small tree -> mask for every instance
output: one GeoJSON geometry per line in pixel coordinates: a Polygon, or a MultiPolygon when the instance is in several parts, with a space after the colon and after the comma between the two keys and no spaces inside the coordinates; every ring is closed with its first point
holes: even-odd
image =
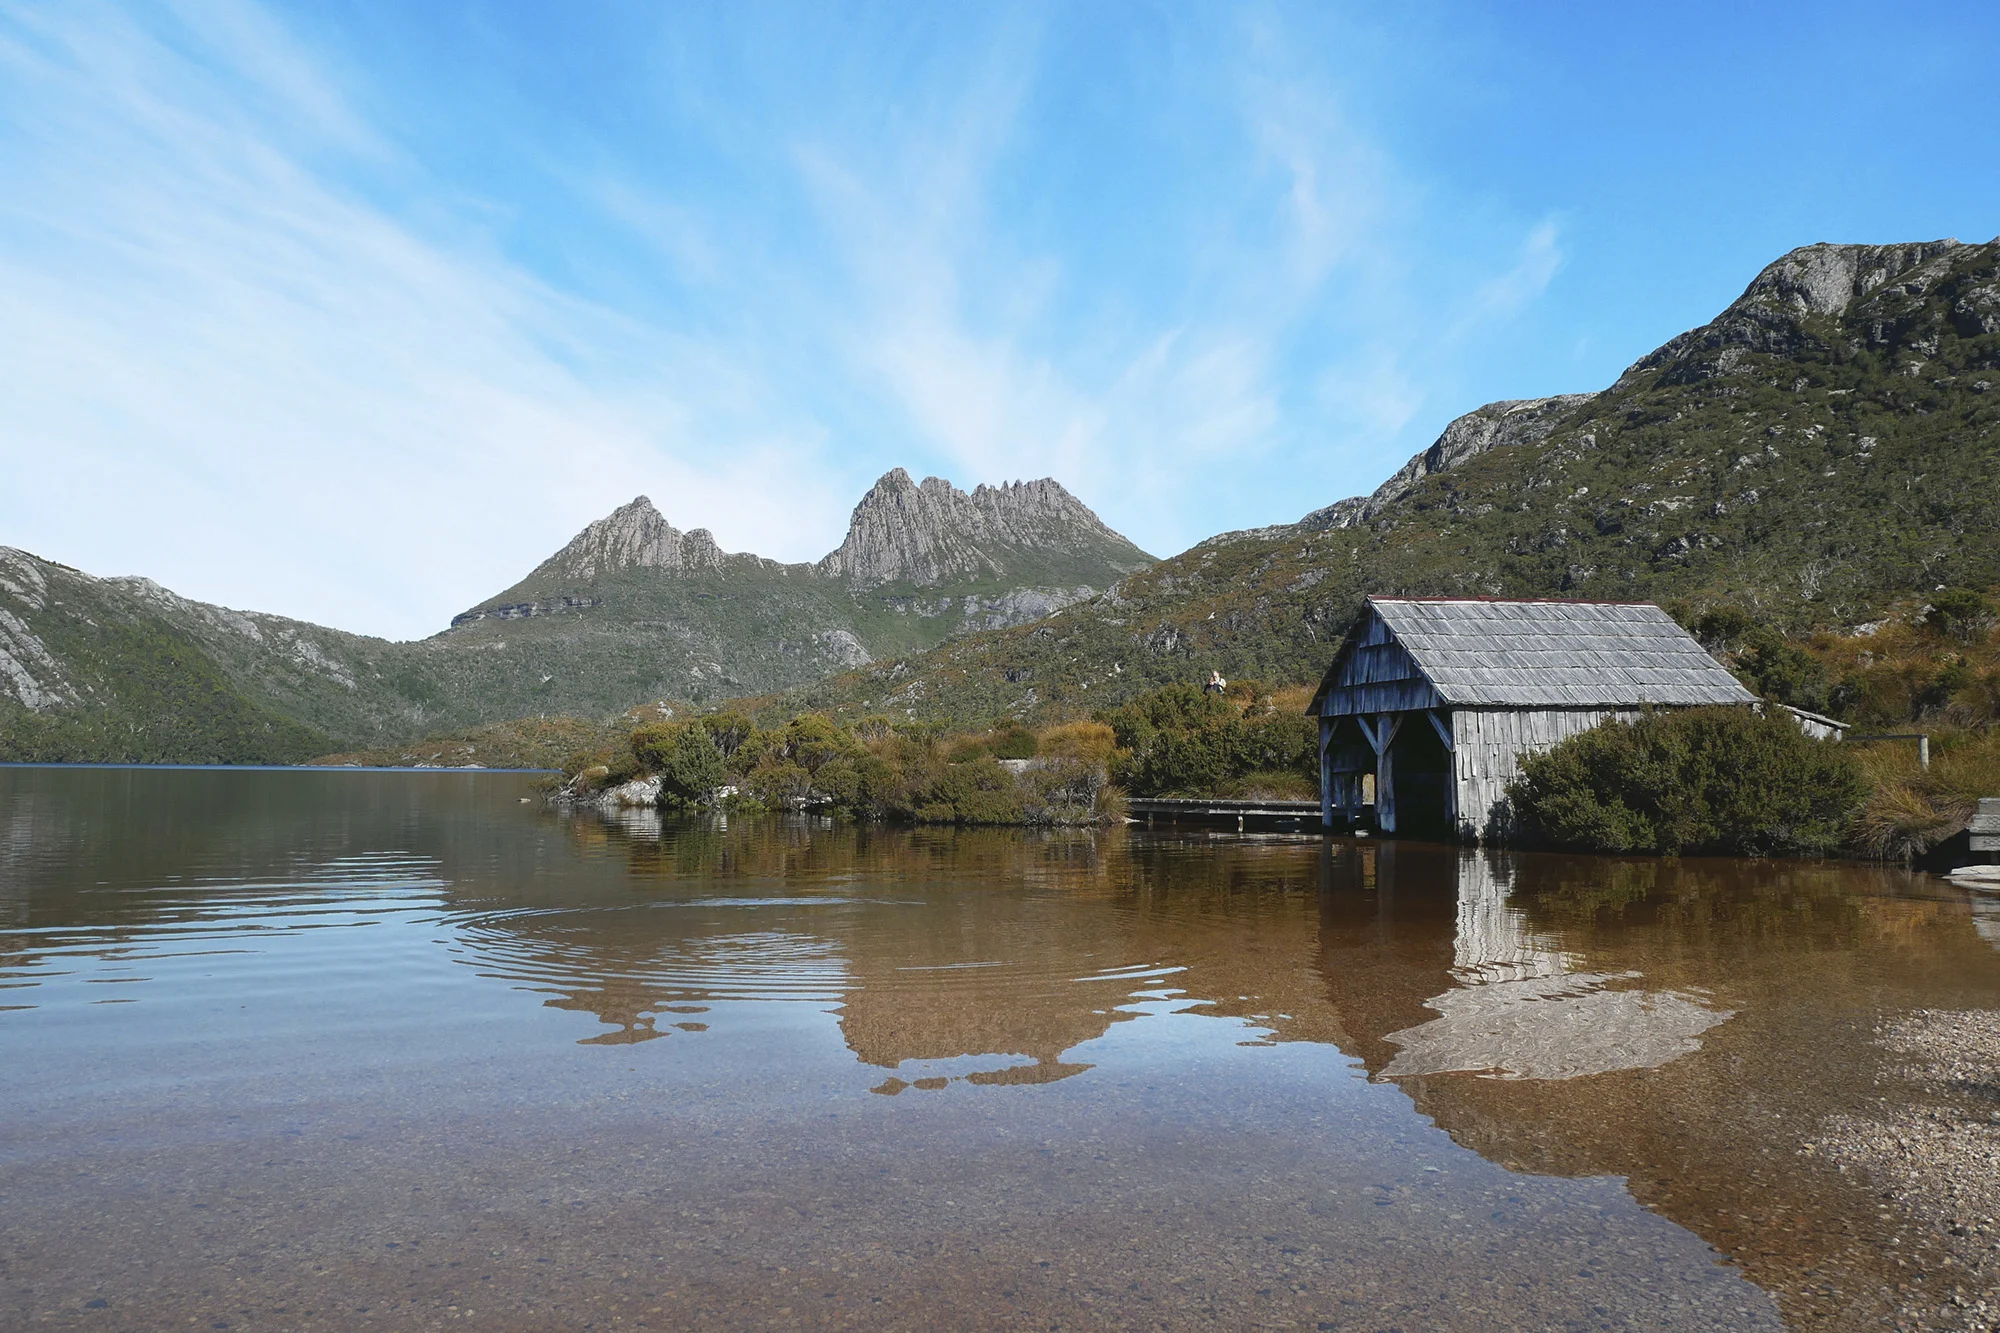
{"type": "Polygon", "coordinates": [[[694,805],[706,800],[726,779],[726,769],[722,755],[706,728],[698,723],[681,724],[657,723],[638,728],[631,736],[631,750],[645,768],[661,777],[662,798],[673,804],[694,805]]]}
{"type": "Polygon", "coordinates": [[[1933,596],[1924,617],[1925,627],[1963,642],[1969,642],[1981,636],[1993,623],[1993,605],[1985,594],[1971,588],[1950,588],[1933,596]]]}
{"type": "Polygon", "coordinates": [[[755,733],[756,729],[753,722],[742,714],[731,710],[703,716],[700,723],[724,758],[728,759],[755,733]]]}
{"type": "Polygon", "coordinates": [[[725,780],[726,770],[723,757],[705,727],[690,724],[676,737],[661,771],[663,797],[680,804],[691,805],[706,801],[725,780]]]}

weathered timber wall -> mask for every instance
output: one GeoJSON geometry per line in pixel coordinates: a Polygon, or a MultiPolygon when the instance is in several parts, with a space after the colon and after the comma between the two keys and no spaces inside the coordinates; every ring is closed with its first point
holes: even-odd
{"type": "Polygon", "coordinates": [[[1342,662],[1325,698],[1323,716],[1397,712],[1434,707],[1440,702],[1436,691],[1411,657],[1371,610],[1358,643],[1342,662]]]}
{"type": "Polygon", "coordinates": [[[1455,709],[1451,714],[1454,748],[1453,760],[1460,836],[1469,840],[1503,838],[1511,828],[1512,812],[1504,789],[1521,774],[1521,756],[1546,751],[1562,740],[1613,718],[1631,722],[1642,715],[1639,709],[1455,709]]]}

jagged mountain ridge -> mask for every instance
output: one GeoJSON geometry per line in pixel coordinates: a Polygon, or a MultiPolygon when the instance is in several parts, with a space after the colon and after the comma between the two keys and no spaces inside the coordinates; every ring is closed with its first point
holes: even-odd
{"type": "Polygon", "coordinates": [[[606,716],[651,698],[704,699],[801,684],[888,654],[931,647],[953,633],[1020,623],[1097,592],[1150,560],[1051,480],[961,492],[934,478],[917,487],[898,469],[863,497],[842,548],[817,564],[790,564],[721,551],[707,530],[676,531],[643,496],[591,524],[516,586],[455,619],[452,628],[427,640],[398,644],[272,616],[195,603],[141,578],[99,579],[26,553],[0,548],[0,758],[276,760],[537,713],[606,716]]]}
{"type": "Polygon", "coordinates": [[[1043,718],[1090,710],[1148,686],[1207,672],[1283,681],[1315,678],[1364,594],[1550,596],[1733,602],[1786,631],[1859,626],[1948,583],[2000,588],[2000,581],[2000,257],[2000,242],[1804,246],[1770,264],[1713,320],[1640,357],[1604,392],[1490,404],[1458,419],[1375,492],[1314,510],[1300,522],[1214,537],[1036,625],[963,638],[920,656],[883,662],[756,705],[768,714],[811,708],[966,720],[1007,715],[1043,718]]]}
{"type": "Polygon", "coordinates": [[[979,487],[968,493],[935,476],[918,483],[899,467],[879,479],[855,506],[843,544],[817,562],[789,565],[748,554],[722,552],[709,530],[678,531],[643,495],[593,523],[520,583],[452,620],[454,627],[485,618],[516,619],[601,605],[590,590],[599,580],[644,570],[670,577],[709,575],[773,576],[826,581],[856,593],[890,588],[913,592],[952,585],[1045,593],[1037,615],[1103,588],[1154,560],[1108,526],[1052,478],[979,487]]]}
{"type": "Polygon", "coordinates": [[[1073,579],[1096,566],[1130,574],[1154,562],[1052,479],[976,487],[969,495],[936,476],[917,484],[899,467],[880,479],[857,505],[844,543],[814,566],[818,572],[864,589],[896,584],[932,587],[951,580],[1046,579],[1059,568],[1073,579]]]}

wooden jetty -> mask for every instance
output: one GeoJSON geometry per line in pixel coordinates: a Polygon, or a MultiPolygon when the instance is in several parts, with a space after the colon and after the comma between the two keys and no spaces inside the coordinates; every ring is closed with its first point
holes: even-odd
{"type": "Polygon", "coordinates": [[[1128,816],[1136,822],[1149,826],[1188,824],[1229,827],[1244,831],[1251,829],[1310,832],[1321,831],[1321,812],[1319,803],[1310,801],[1129,798],[1127,802],[1128,816]]]}

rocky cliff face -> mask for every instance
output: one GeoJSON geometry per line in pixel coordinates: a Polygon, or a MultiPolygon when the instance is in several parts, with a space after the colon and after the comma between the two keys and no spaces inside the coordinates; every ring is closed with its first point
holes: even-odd
{"type": "Polygon", "coordinates": [[[672,527],[643,494],[601,519],[590,524],[538,570],[576,581],[589,581],[602,574],[638,567],[681,573],[721,569],[725,557],[707,529],[697,529],[684,533],[672,527]]]}
{"type": "Polygon", "coordinates": [[[719,573],[732,563],[761,564],[757,557],[724,554],[707,528],[682,532],[670,524],[643,494],[587,527],[507,594],[453,617],[453,628],[484,619],[509,620],[584,610],[602,605],[602,598],[577,589],[586,588],[605,577],[635,570],[657,571],[668,576],[719,573]]]}
{"type": "Polygon", "coordinates": [[[863,589],[898,583],[932,588],[953,581],[980,582],[1004,580],[1016,574],[1040,574],[1045,564],[1095,560],[1117,575],[1147,566],[1152,559],[1108,527],[1088,508],[1052,479],[976,487],[969,495],[940,478],[928,477],[919,485],[900,467],[883,476],[857,504],[844,542],[815,566],[817,572],[863,589]]]}
{"type": "Polygon", "coordinates": [[[2000,332],[2000,285],[1994,282],[1990,255],[2000,238],[1986,245],[1966,245],[1954,240],[1888,245],[1812,245],[1792,251],[1765,268],[1738,299],[1711,323],[1677,337],[1629,367],[1613,389],[1629,388],[1660,376],[1668,384],[1690,384],[1735,372],[1753,354],[1822,359],[1901,353],[1919,367],[1938,354],[1943,334],[1967,339],[2000,332]]]}

